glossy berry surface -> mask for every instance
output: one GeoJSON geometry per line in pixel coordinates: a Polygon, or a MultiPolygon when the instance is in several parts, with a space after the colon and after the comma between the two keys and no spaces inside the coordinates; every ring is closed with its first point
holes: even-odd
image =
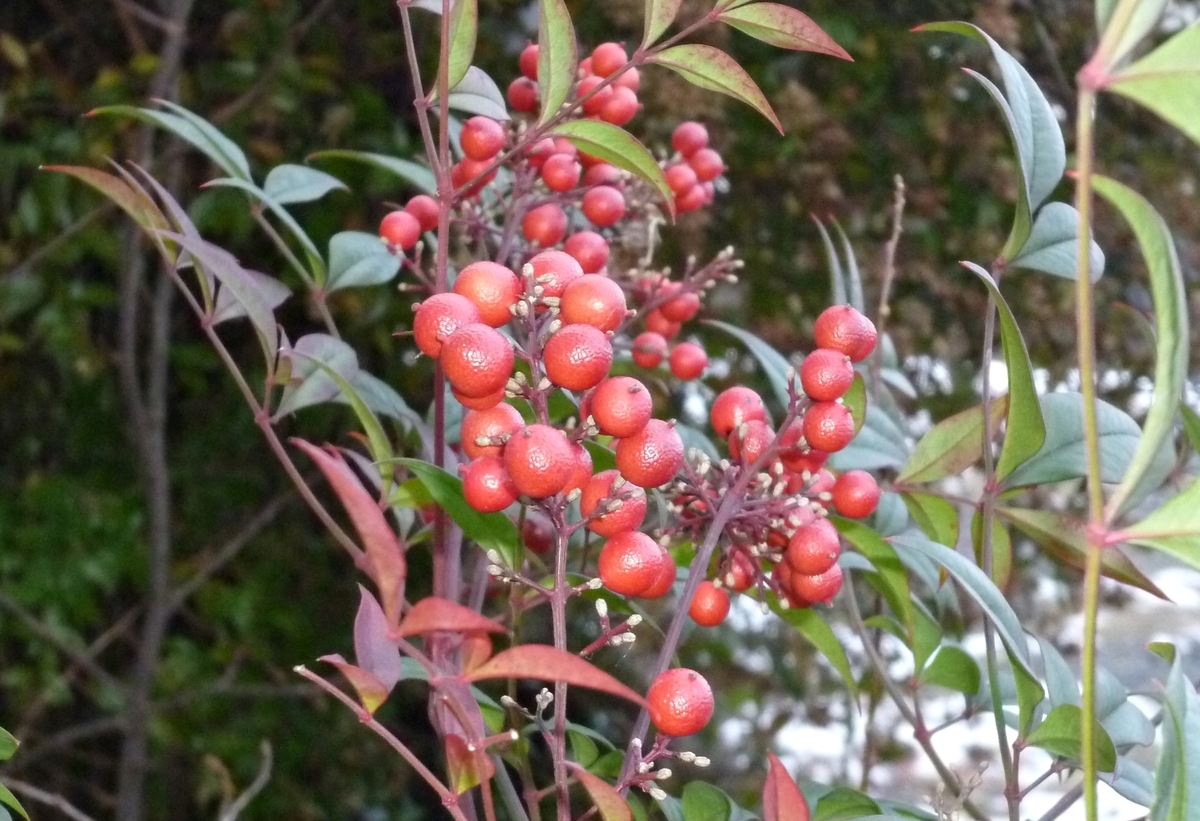
{"type": "Polygon", "coordinates": [[[757,461],[775,439],[774,431],[762,420],[750,420],[734,428],[728,439],[729,452],[732,458],[745,464],[751,464],[757,461]]]}
{"type": "Polygon", "coordinates": [[[602,433],[619,438],[632,436],[641,431],[652,417],[653,401],[648,389],[637,379],[627,376],[616,376],[602,381],[591,396],[590,413],[602,433]]]}
{"type": "Polygon", "coordinates": [[[600,235],[592,231],[584,230],[569,236],[564,245],[564,251],[578,261],[584,273],[590,274],[600,272],[608,262],[610,251],[609,243],[600,235]]]}
{"type": "Polygon", "coordinates": [[[601,107],[598,116],[604,121],[617,126],[627,125],[636,115],[641,107],[635,92],[628,88],[614,84],[611,88],[611,92],[601,107]]]}
{"type": "Polygon", "coordinates": [[[575,391],[582,391],[594,387],[607,376],[612,365],[613,353],[611,344],[605,333],[590,325],[573,324],[563,326],[546,341],[543,348],[543,362],[547,376],[554,385],[575,391]]]}
{"type": "Polygon", "coordinates": [[[710,411],[710,422],[718,437],[727,438],[734,429],[744,423],[753,420],[764,421],[766,417],[766,408],[760,395],[752,389],[742,386],[733,386],[721,392],[713,401],[710,411]]]}
{"type": "Polygon", "coordinates": [[[629,61],[625,48],[620,43],[612,42],[607,42],[599,45],[593,50],[591,57],[591,70],[597,76],[607,78],[623,67],[629,61]]]}
{"type": "Polygon", "coordinates": [[[472,458],[488,455],[499,456],[502,452],[504,444],[513,432],[525,424],[521,415],[511,404],[503,403],[482,411],[472,411],[464,415],[461,430],[461,442],[464,453],[472,458]]]}
{"type": "Polygon", "coordinates": [[[495,456],[484,456],[467,463],[461,470],[464,497],[471,507],[481,512],[496,512],[504,509],[517,500],[517,490],[500,458],[495,456]]]}
{"type": "Polygon", "coordinates": [[[503,387],[493,393],[478,397],[471,397],[463,394],[452,386],[451,392],[455,399],[467,409],[472,410],[487,410],[494,407],[504,400],[505,396],[505,391],[503,387]]]}
{"type": "Polygon", "coordinates": [[[568,222],[566,214],[561,207],[553,203],[548,203],[529,210],[522,220],[522,232],[525,238],[530,242],[543,247],[549,247],[557,244],[562,241],[566,233],[568,222]]]}
{"type": "Polygon", "coordinates": [[[678,322],[674,322],[666,318],[658,308],[645,315],[645,324],[646,330],[660,335],[666,339],[670,339],[678,335],[681,329],[681,324],[678,322]]]}
{"type": "Polygon", "coordinates": [[[593,224],[604,227],[611,226],[621,219],[626,209],[625,197],[616,187],[602,185],[589,189],[583,198],[581,207],[585,217],[590,220],[593,224]]]}
{"type": "Polygon", "coordinates": [[[581,166],[576,159],[565,154],[555,154],[547,158],[541,169],[540,174],[543,181],[550,190],[557,192],[564,192],[569,191],[578,185],[582,172],[581,166]]]}
{"type": "Polygon", "coordinates": [[[580,323],[590,325],[602,331],[615,331],[625,318],[627,308],[624,292],[618,284],[608,277],[597,274],[586,274],[569,283],[562,292],[560,307],[562,321],[566,324],[580,323]]]}
{"type": "Polygon", "coordinates": [[[616,451],[616,467],[625,479],[643,488],[658,487],[673,478],[683,463],[684,447],[678,432],[667,421],[651,419],[643,429],[633,436],[619,440],[616,451]]]}
{"type": "Polygon", "coordinates": [[[639,595],[643,598],[650,599],[656,599],[666,595],[672,588],[676,580],[676,567],[670,553],[659,544],[659,571],[653,583],[639,595]]]}
{"type": "Polygon", "coordinates": [[[405,210],[397,210],[391,212],[384,217],[380,223],[379,232],[381,238],[390,244],[404,250],[408,250],[415,245],[421,234],[421,226],[417,217],[405,210]]]}
{"type": "Polygon", "coordinates": [[[506,137],[504,128],[496,120],[482,116],[475,116],[467,120],[463,125],[460,137],[460,142],[464,155],[477,161],[490,161],[504,148],[506,137]]]}
{"type": "Polygon", "coordinates": [[[672,133],[671,142],[672,148],[686,158],[707,146],[709,138],[707,130],[702,124],[694,121],[687,121],[678,125],[672,133]]]}
{"type": "Polygon", "coordinates": [[[440,361],[447,377],[453,387],[468,397],[483,397],[502,389],[511,375],[514,362],[514,352],[509,339],[484,323],[477,323],[462,326],[443,341],[440,361]]]}
{"type": "Polygon", "coordinates": [[[509,85],[506,97],[511,108],[515,111],[523,113],[532,113],[536,108],[539,94],[537,83],[532,79],[525,77],[518,77],[509,85]]]}
{"type": "Polygon", "coordinates": [[[854,379],[853,365],[844,353],[830,349],[818,348],[805,357],[799,372],[802,388],[811,399],[818,402],[831,401],[841,398],[850,387],[854,379]]]}
{"type": "Polygon", "coordinates": [[[691,735],[703,729],[712,716],[714,705],[712,691],[705,678],[693,670],[685,668],[674,668],[665,672],[652,683],[646,695],[650,719],[660,734],[676,737],[691,735]]]}
{"type": "Polygon", "coordinates": [[[561,492],[567,494],[574,490],[582,490],[593,477],[593,460],[587,449],[581,443],[571,443],[573,464],[573,469],[570,477],[561,492]]]}
{"type": "Polygon", "coordinates": [[[646,331],[636,336],[633,341],[632,348],[632,356],[635,363],[640,367],[647,369],[656,368],[663,360],[667,354],[668,344],[666,340],[661,334],[651,331],[646,331]]]}
{"type": "Polygon", "coordinates": [[[731,605],[728,593],[723,589],[716,587],[710,580],[700,582],[689,606],[688,612],[693,621],[702,626],[712,627],[721,624],[728,614],[731,605]]]}
{"type": "Polygon", "coordinates": [[[547,250],[537,254],[529,260],[535,287],[540,286],[545,297],[561,297],[569,284],[583,275],[583,270],[578,262],[571,256],[563,251],[547,250]]]}
{"type": "Polygon", "coordinates": [[[439,207],[437,202],[432,196],[421,194],[411,198],[405,206],[404,210],[410,213],[417,219],[422,231],[432,231],[437,229],[439,216],[439,207]]]}
{"type": "Polygon", "coordinates": [[[698,182],[709,182],[720,176],[726,170],[723,161],[719,153],[710,148],[702,148],[688,158],[688,164],[695,174],[698,182]]]}
{"type": "Polygon", "coordinates": [[[663,317],[672,322],[681,323],[689,321],[695,317],[701,305],[701,300],[699,294],[688,290],[673,297],[661,305],[659,309],[663,317]]]}
{"type": "Polygon", "coordinates": [[[517,430],[506,445],[503,454],[504,464],[516,488],[522,493],[534,499],[546,498],[560,492],[571,478],[576,468],[576,457],[571,444],[559,429],[543,424],[532,424],[517,430]]]}
{"type": "Polygon", "coordinates": [[[700,377],[708,365],[708,357],[703,348],[693,343],[685,342],[677,345],[671,351],[669,363],[672,374],[680,380],[688,381],[700,377]]]}
{"type": "Polygon", "coordinates": [[[478,308],[483,322],[492,327],[500,327],[507,324],[511,317],[510,307],[520,298],[522,291],[521,283],[512,270],[502,265],[486,260],[469,264],[460,271],[453,285],[453,292],[466,297],[478,308]]]}
{"type": "Polygon", "coordinates": [[[441,293],[430,297],[420,304],[416,312],[413,323],[413,335],[419,349],[426,355],[436,360],[440,357],[444,340],[461,327],[468,324],[479,323],[483,320],[477,307],[468,299],[458,294],[450,293],[441,293]]]}
{"type": "Polygon", "coordinates": [[[849,357],[852,362],[858,362],[866,358],[875,348],[877,333],[873,323],[865,316],[850,305],[835,305],[826,309],[818,316],[814,328],[814,340],[818,347],[839,351],[849,357]]]}
{"type": "Polygon", "coordinates": [[[806,411],[803,423],[804,438],[812,448],[831,453],[841,450],[854,438],[854,423],[850,411],[844,406],[835,402],[816,402],[806,411]]]}
{"type": "Polygon", "coordinates": [[[793,574],[791,584],[792,589],[796,596],[808,602],[815,603],[829,603],[841,589],[843,582],[843,571],[839,565],[834,564],[831,568],[821,574],[813,575],[793,574]]]}
{"type": "Polygon", "coordinates": [[[580,499],[580,508],[583,518],[592,517],[586,525],[589,530],[601,536],[612,536],[622,532],[634,530],[643,523],[647,508],[647,498],[643,489],[625,481],[614,491],[614,485],[620,477],[618,471],[610,469],[594,474],[583,487],[580,499]],[[609,503],[618,500],[620,504],[609,510],[609,503]]]}
{"type": "Polygon", "coordinates": [[[663,550],[653,539],[639,531],[624,531],[611,536],[601,549],[598,559],[598,573],[605,587],[618,594],[630,596],[640,595],[650,588],[658,578],[662,570],[663,550]]]}
{"type": "Polygon", "coordinates": [[[838,476],[831,491],[833,505],[838,513],[849,518],[860,519],[871,515],[877,507],[881,494],[880,488],[872,475],[862,470],[849,470],[838,476]]]}
{"type": "Polygon", "coordinates": [[[823,573],[836,564],[841,551],[839,535],[833,525],[825,518],[817,517],[797,528],[789,539],[784,559],[797,574],[812,575],[823,573]]]}
{"type": "Polygon", "coordinates": [[[524,77],[536,81],[537,77],[537,71],[539,52],[538,44],[529,43],[521,52],[518,61],[518,67],[524,77]]]}

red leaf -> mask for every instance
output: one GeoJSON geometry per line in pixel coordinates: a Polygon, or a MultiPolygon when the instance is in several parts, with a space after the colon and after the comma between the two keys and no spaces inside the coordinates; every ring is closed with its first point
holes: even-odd
{"type": "Polygon", "coordinates": [[[463,675],[467,682],[493,678],[534,678],[562,682],[619,696],[644,707],[645,699],[628,687],[583,659],[549,645],[528,644],[511,648],[500,653],[476,669],[463,675]]]}
{"type": "Polygon", "coordinates": [[[454,734],[448,734],[445,739],[446,760],[450,787],[456,794],[460,795],[477,786],[484,780],[493,778],[495,772],[494,765],[490,758],[477,749],[473,750],[461,736],[454,734]]]}
{"type": "Polygon", "coordinates": [[[764,784],[763,799],[763,821],[809,821],[810,815],[806,800],[795,781],[779,759],[774,753],[768,752],[769,772],[764,784]]]}
{"type": "Polygon", "coordinates": [[[437,597],[431,596],[419,601],[410,608],[397,628],[392,631],[393,636],[400,638],[440,631],[456,633],[484,632],[505,633],[505,627],[492,619],[483,616],[476,611],[452,601],[437,597]]]}
{"type": "Polygon", "coordinates": [[[601,778],[591,773],[581,766],[574,762],[566,762],[574,771],[577,779],[588,793],[598,810],[603,821],[632,821],[632,812],[629,805],[617,790],[601,778]]]}
{"type": "Polygon", "coordinates": [[[373,714],[386,700],[390,691],[379,679],[365,670],[349,663],[339,654],[332,654],[319,657],[319,661],[325,662],[337,667],[350,683],[358,695],[360,701],[367,712],[373,714]]]}
{"type": "Polygon", "coordinates": [[[397,645],[391,641],[388,635],[389,630],[386,618],[378,602],[364,586],[360,585],[360,605],[355,618],[353,631],[356,660],[359,666],[374,676],[389,690],[400,680],[402,673],[401,657],[397,645]]]}
{"type": "Polygon", "coordinates": [[[461,652],[462,666],[465,671],[472,671],[487,661],[492,655],[493,647],[490,637],[485,633],[476,633],[464,637],[461,652]]]}
{"type": "Polygon", "coordinates": [[[389,627],[394,630],[399,623],[407,570],[403,548],[398,537],[388,524],[375,500],[368,494],[340,454],[334,451],[332,455],[303,440],[293,439],[293,443],[313,459],[327,478],[346,510],[365,548],[368,570],[379,591],[383,609],[389,627]]]}
{"type": "Polygon", "coordinates": [[[719,19],[754,38],[780,48],[821,53],[848,60],[853,58],[810,18],[796,9],[776,3],[760,2],[734,8],[721,13],[719,19]]]}

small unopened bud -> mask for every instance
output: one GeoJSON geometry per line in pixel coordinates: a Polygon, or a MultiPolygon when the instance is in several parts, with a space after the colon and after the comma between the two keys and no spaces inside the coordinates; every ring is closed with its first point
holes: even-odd
{"type": "Polygon", "coordinates": [[[507,695],[502,695],[500,698],[500,704],[507,708],[515,708],[519,707],[518,703],[511,697],[507,695]]]}
{"type": "Polygon", "coordinates": [[[633,644],[636,640],[636,636],[633,632],[620,633],[620,637],[623,643],[628,644],[633,644]]]}
{"type": "Polygon", "coordinates": [[[716,282],[714,279],[709,279],[704,282],[703,287],[707,289],[715,288],[716,282]]]}
{"type": "MultiPolygon", "coordinates": [[[[534,281],[543,285],[548,284],[555,281],[556,277],[554,274],[543,274],[534,281]]],[[[540,291],[535,286],[534,293],[540,295],[544,290],[540,291]]],[[[531,269],[530,273],[532,273],[531,269]]]]}
{"type": "Polygon", "coordinates": [[[598,590],[603,586],[603,582],[601,578],[595,577],[587,583],[588,588],[592,590],[598,590]]]}
{"type": "Polygon", "coordinates": [[[573,502],[580,498],[582,493],[582,489],[577,487],[568,492],[566,498],[568,502],[573,502]]]}
{"type": "Polygon", "coordinates": [[[497,565],[493,564],[489,564],[487,571],[489,575],[497,577],[501,576],[504,572],[503,568],[497,565]]]}
{"type": "Polygon", "coordinates": [[[709,766],[711,762],[709,758],[705,756],[696,756],[694,760],[695,766],[703,768],[709,766]]]}
{"type": "Polygon", "coordinates": [[[597,599],[595,603],[595,608],[599,617],[604,618],[608,615],[608,607],[606,601],[603,599],[597,599]]]}
{"type": "Polygon", "coordinates": [[[642,746],[642,740],[639,738],[634,738],[631,742],[631,746],[636,749],[640,749],[642,746]]]}
{"type": "Polygon", "coordinates": [[[605,504],[605,512],[608,513],[616,512],[622,508],[624,504],[623,500],[619,499],[614,499],[605,504]]]}
{"type": "Polygon", "coordinates": [[[763,601],[764,602],[760,602],[760,610],[764,616],[769,615],[770,611],[769,606],[767,602],[763,601]]]}
{"type": "MultiPolygon", "coordinates": [[[[613,480],[611,484],[611,490],[618,490],[626,484],[627,480],[622,476],[618,474],[613,480]]],[[[593,424],[593,418],[589,415],[589,425],[593,424]]]]}
{"type": "Polygon", "coordinates": [[[684,763],[692,763],[696,759],[696,755],[690,751],[684,751],[679,753],[677,757],[684,763]]]}
{"type": "Polygon", "coordinates": [[[657,801],[664,801],[667,797],[667,793],[658,787],[651,787],[648,792],[651,798],[657,801]]]}
{"type": "Polygon", "coordinates": [[[480,447],[487,447],[492,445],[492,438],[487,436],[481,436],[476,437],[475,444],[480,447]]]}
{"type": "Polygon", "coordinates": [[[522,268],[521,272],[524,277],[528,278],[534,275],[535,270],[531,263],[526,263],[522,268]]]}
{"type": "Polygon", "coordinates": [[[617,634],[610,637],[607,642],[609,646],[616,647],[623,645],[624,634],[617,634]]]}
{"type": "Polygon", "coordinates": [[[656,780],[663,781],[667,780],[672,776],[672,771],[668,768],[663,767],[655,775],[656,780]]]}
{"type": "Polygon", "coordinates": [[[548,333],[553,334],[560,330],[563,324],[561,319],[555,318],[548,327],[548,333]]]}
{"type": "MultiPolygon", "coordinates": [[[[540,298],[543,296],[545,290],[543,286],[539,284],[534,287],[532,291],[533,296],[540,298]]],[[[540,282],[546,277],[540,277],[538,281],[540,282]]]]}
{"type": "Polygon", "coordinates": [[[626,625],[631,628],[638,626],[642,622],[643,618],[640,614],[633,614],[626,620],[626,625]]]}
{"type": "Polygon", "coordinates": [[[560,297],[544,297],[542,302],[549,307],[558,307],[561,301],[560,297]]]}
{"type": "Polygon", "coordinates": [[[543,377],[541,381],[538,383],[537,390],[543,392],[549,390],[552,386],[551,382],[547,377],[543,377]]]}
{"type": "Polygon", "coordinates": [[[519,317],[524,318],[528,316],[529,312],[529,304],[523,300],[515,304],[515,314],[519,317]]]}
{"type": "Polygon", "coordinates": [[[642,762],[638,764],[637,771],[638,769],[639,774],[643,774],[648,773],[651,767],[650,762],[642,762]]]}
{"type": "Polygon", "coordinates": [[[489,549],[486,554],[489,561],[495,564],[503,564],[503,557],[496,549],[489,549]]]}

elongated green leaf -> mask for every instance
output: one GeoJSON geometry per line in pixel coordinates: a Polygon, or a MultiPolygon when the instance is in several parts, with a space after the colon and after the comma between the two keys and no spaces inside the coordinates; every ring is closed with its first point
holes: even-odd
{"type": "Polygon", "coordinates": [[[752,333],[736,326],[716,320],[704,320],[705,324],[715,327],[739,339],[760,364],[778,403],[786,409],[790,400],[788,381],[788,372],[791,367],[785,357],[767,343],[752,333]]]}
{"type": "Polygon", "coordinates": [[[124,105],[107,106],[94,109],[87,115],[112,115],[127,116],[169,131],[192,145],[206,155],[228,175],[247,181],[251,180],[249,165],[244,152],[231,140],[205,120],[187,109],[165,100],[155,100],[158,104],[171,110],[166,112],[124,105]]]}
{"type": "Polygon", "coordinates": [[[1182,654],[1177,654],[1166,681],[1163,719],[1163,739],[1157,763],[1154,790],[1154,799],[1150,809],[1150,821],[1196,821],[1200,816],[1200,763],[1200,700],[1193,685],[1184,673],[1182,665],[1182,654]]]}
{"type": "Polygon", "coordinates": [[[1056,647],[1048,639],[1036,637],[1041,653],[1043,670],[1047,688],[1047,695],[1051,708],[1064,704],[1079,705],[1081,699],[1080,686],[1075,674],[1056,647]]]}
{"type": "Polygon", "coordinates": [[[1196,568],[1200,568],[1200,478],[1141,521],[1121,532],[1120,536],[1122,540],[1149,547],[1172,556],[1196,568]]]}
{"type": "Polygon", "coordinates": [[[810,217],[817,228],[820,235],[830,273],[831,283],[831,304],[837,305],[849,303],[842,265],[839,255],[822,220],[814,215],[810,217]]]}
{"type": "Polygon", "coordinates": [[[911,635],[913,617],[910,591],[907,576],[894,548],[875,532],[861,523],[845,520],[834,522],[841,535],[871,561],[875,568],[877,577],[881,580],[888,604],[901,620],[907,632],[911,635]]]}
{"type": "MultiPolygon", "coordinates": [[[[982,459],[984,434],[983,425],[984,416],[982,405],[977,405],[947,418],[938,423],[919,440],[896,481],[904,483],[917,483],[932,482],[958,473],[982,459]]],[[[997,431],[1008,410],[1008,395],[996,399],[991,403],[992,419],[992,430],[997,431]]]]}
{"type": "Polygon", "coordinates": [[[852,694],[857,694],[857,683],[840,640],[821,616],[810,608],[800,609],[796,608],[780,609],[778,601],[772,596],[767,597],[773,611],[783,620],[794,627],[826,657],[842,677],[844,683],[852,694]]]}
{"type": "MultiPolygon", "coordinates": [[[[1067,279],[1076,279],[1078,270],[1078,213],[1073,206],[1060,202],[1050,202],[1039,210],[1033,223],[1031,233],[1018,254],[1009,261],[1009,268],[1024,268],[1039,271],[1067,279]]],[[[1093,238],[1090,242],[1089,273],[1091,281],[1097,281],[1103,274],[1105,262],[1103,251],[1093,238]]]]}
{"type": "Polygon", "coordinates": [[[669,210],[673,211],[673,197],[662,170],[651,154],[636,138],[617,126],[599,120],[570,120],[559,124],[548,131],[548,135],[564,137],[580,150],[632,173],[651,184],[660,194],[669,210]]]}
{"type": "MultiPolygon", "coordinates": [[[[1052,709],[1043,721],[1035,727],[1026,740],[1029,745],[1043,749],[1055,756],[1081,762],[1083,715],[1081,709],[1073,704],[1060,704],[1052,709]]],[[[1104,772],[1112,772],[1116,766],[1116,751],[1112,741],[1101,724],[1097,720],[1094,724],[1094,736],[1097,768],[1104,772]]]]}
{"type": "Polygon", "coordinates": [[[0,812],[7,814],[4,808],[6,806],[10,808],[28,821],[29,817],[26,811],[9,789],[0,783],[0,812]]]}
{"type": "Polygon", "coordinates": [[[923,493],[905,492],[901,496],[913,519],[925,534],[933,541],[944,544],[956,544],[958,540],[959,526],[958,513],[952,504],[941,497],[923,493]]]}
{"type": "Polygon", "coordinates": [[[765,96],[750,76],[727,53],[711,46],[694,44],[669,47],[653,56],[650,61],[671,69],[689,82],[699,87],[725,94],[746,103],[761,113],[782,133],[783,129],[765,96]]]}
{"type": "Polygon", "coordinates": [[[845,787],[836,787],[820,798],[812,817],[812,821],[848,821],[852,819],[862,819],[881,812],[878,803],[868,796],[856,790],[845,787]]]}
{"type": "Polygon", "coordinates": [[[701,781],[691,781],[684,788],[681,801],[684,818],[688,821],[729,821],[732,807],[732,803],[727,795],[719,788],[701,781]]]}
{"type": "Polygon", "coordinates": [[[450,14],[450,42],[448,66],[447,88],[453,88],[462,80],[473,59],[476,43],[478,24],[478,11],[477,0],[457,0],[450,14]]]}
{"type": "Polygon", "coordinates": [[[861,274],[855,253],[847,235],[836,218],[832,218],[831,221],[838,236],[845,260],[848,297],[849,304],[861,313],[867,313],[863,291],[861,274]]]}
{"type": "MultiPolygon", "coordinates": [[[[994,583],[1002,590],[1007,589],[1013,569],[1013,558],[1011,538],[1005,525],[998,518],[993,518],[991,525],[991,556],[992,564],[991,577],[994,583]]],[[[983,539],[983,520],[982,513],[976,509],[971,520],[971,535],[977,565],[986,572],[983,539]]]]}
{"type": "Polygon", "coordinates": [[[1182,419],[1182,424],[1185,435],[1193,451],[1200,454],[1200,414],[1198,414],[1185,404],[1181,404],[1180,408],[1182,419]]]}
{"type": "Polygon", "coordinates": [[[964,266],[984,282],[991,294],[998,312],[1003,350],[1008,373],[1009,397],[1007,432],[996,467],[996,479],[1003,480],[1017,468],[1038,452],[1046,438],[1046,428],[1033,379],[1029,355],[1023,338],[1012,313],[991,276],[982,267],[970,262],[962,262],[964,266]]]}
{"type": "Polygon", "coordinates": [[[683,0],[645,0],[645,20],[642,47],[648,47],[658,40],[670,26],[677,15],[683,0]]]}
{"type": "Polygon", "coordinates": [[[320,151],[309,155],[309,160],[330,159],[345,159],[364,163],[398,176],[417,187],[423,193],[436,195],[437,183],[432,171],[426,166],[403,159],[377,153],[349,150],[336,149],[320,151]]]}
{"type": "MultiPolygon", "coordinates": [[[[1145,420],[1143,434],[1121,482],[1109,499],[1106,513],[1110,520],[1127,506],[1128,501],[1138,498],[1141,491],[1149,489],[1149,482],[1162,480],[1151,468],[1170,436],[1188,375],[1188,304],[1179,259],[1169,230],[1161,217],[1145,198],[1115,180],[1097,175],[1093,180],[1096,191],[1120,210],[1133,229],[1147,263],[1156,316],[1156,361],[1153,399],[1145,420]]],[[[1191,29],[1200,36],[1200,24],[1191,29]]],[[[1200,90],[1200,72],[1194,84],[1200,90]]]]}
{"type": "Polygon", "coordinates": [[[464,535],[477,543],[485,550],[496,550],[509,568],[520,567],[523,557],[523,549],[519,534],[514,523],[503,513],[481,513],[470,506],[463,496],[461,479],[427,462],[408,458],[399,458],[394,462],[407,467],[415,477],[421,481],[437,503],[462,530],[464,535]]]}
{"type": "Polygon", "coordinates": [[[718,19],[759,40],[779,48],[821,53],[851,61],[849,54],[840,46],[810,18],[796,9],[776,3],[758,2],[723,11],[718,15],[718,19]]]}
{"type": "Polygon", "coordinates": [[[0,761],[5,761],[10,759],[15,753],[19,746],[17,739],[8,731],[0,726],[0,761]]]}
{"type": "Polygon", "coordinates": [[[346,185],[336,178],[320,170],[294,164],[283,164],[271,169],[263,185],[263,191],[276,202],[282,204],[308,202],[316,200],[333,190],[348,190],[346,185]]]}
{"type": "Polygon", "coordinates": [[[165,230],[171,227],[162,211],[149,195],[140,188],[118,177],[99,170],[87,167],[54,165],[42,166],[43,170],[66,174],[80,180],[99,192],[123,210],[143,229],[152,233],[157,230],[165,230]]]}
{"type": "Polygon", "coordinates": [[[395,277],[401,267],[399,257],[391,252],[377,235],[358,231],[345,231],[334,235],[329,241],[329,273],[325,287],[328,292],[343,288],[365,286],[386,283],[395,277]]]}
{"type": "Polygon", "coordinates": [[[1149,807],[1153,801],[1154,775],[1132,757],[1119,754],[1115,772],[1111,774],[1098,773],[1099,780],[1111,786],[1115,792],[1130,801],[1143,807],[1149,807]]]}
{"type": "Polygon", "coordinates": [[[943,645],[918,676],[921,683],[944,687],[969,695],[978,693],[981,681],[981,675],[978,663],[968,654],[960,648],[950,645],[943,645]]]}
{"type": "Polygon", "coordinates": [[[905,434],[895,418],[879,403],[872,403],[867,408],[865,419],[861,425],[855,420],[857,435],[848,446],[830,456],[828,466],[837,471],[856,469],[873,470],[888,468],[899,469],[907,462],[909,454],[905,434]]]}
{"type": "Polygon", "coordinates": [[[504,96],[493,79],[482,70],[475,66],[469,66],[461,80],[453,87],[448,95],[448,104],[450,108],[469,113],[482,115],[503,122],[510,120],[504,96]]]}
{"type": "Polygon", "coordinates": [[[854,431],[857,436],[867,421],[867,394],[865,380],[861,372],[856,372],[853,381],[842,398],[843,405],[851,412],[851,416],[854,421],[854,431]]]}
{"type": "Polygon", "coordinates": [[[539,15],[537,79],[541,94],[541,109],[540,122],[544,123],[557,114],[560,108],[566,101],[574,84],[578,57],[575,32],[564,0],[538,0],[539,15]]]}
{"type": "Polygon", "coordinates": [[[1109,72],[1124,59],[1155,27],[1167,4],[1167,0],[1135,0],[1133,11],[1126,26],[1119,26],[1112,16],[1120,0],[1096,0],[1096,15],[1097,31],[1102,34],[1100,50],[1109,55],[1107,63],[1103,68],[1109,72]]]}
{"type": "Polygon", "coordinates": [[[302,247],[314,281],[319,285],[323,284],[327,273],[325,263],[314,242],[295,219],[281,204],[252,182],[236,178],[219,178],[206,183],[204,187],[216,186],[237,188],[248,193],[268,208],[273,215],[283,224],[302,247]]]}

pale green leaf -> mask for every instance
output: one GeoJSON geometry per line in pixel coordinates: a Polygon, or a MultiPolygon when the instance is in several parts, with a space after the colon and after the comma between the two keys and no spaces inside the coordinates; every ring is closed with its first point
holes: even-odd
{"type": "Polygon", "coordinates": [[[744,69],[726,53],[712,46],[692,44],[669,47],[653,56],[650,61],[671,69],[696,86],[728,95],[753,107],[769,120],[779,132],[783,132],[782,126],[762,91],[744,69]]]}

